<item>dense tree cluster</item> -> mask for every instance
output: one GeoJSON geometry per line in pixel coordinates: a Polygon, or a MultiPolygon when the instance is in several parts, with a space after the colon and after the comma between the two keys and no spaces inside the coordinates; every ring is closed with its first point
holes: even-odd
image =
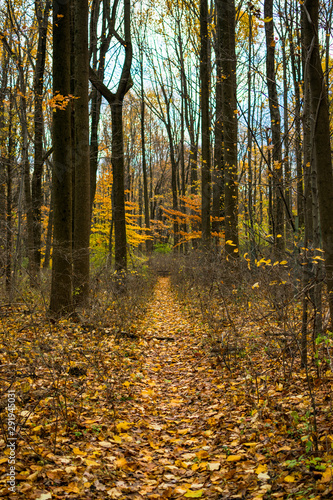
{"type": "Polygon", "coordinates": [[[66,1],[35,0],[33,6],[22,0],[3,3],[0,12],[0,254],[5,291],[13,298],[20,275],[28,271],[31,286],[39,286],[41,268],[52,268],[50,309],[57,315],[89,300],[89,276],[92,254],[113,261],[121,282],[126,275],[128,251],[151,252],[154,245],[171,245],[175,252],[188,252],[199,247],[237,261],[247,251],[253,264],[259,257],[295,255],[303,270],[303,287],[316,280],[314,301],[321,301],[321,278],[325,276],[330,298],[333,290],[333,190],[331,150],[332,136],[332,2],[327,0],[241,1],[182,0],[162,2],[120,0],[66,1]],[[316,257],[323,248],[324,270],[316,257]]]}

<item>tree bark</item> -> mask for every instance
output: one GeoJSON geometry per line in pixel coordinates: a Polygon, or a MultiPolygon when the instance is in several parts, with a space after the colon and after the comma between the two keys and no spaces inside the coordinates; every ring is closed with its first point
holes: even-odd
{"type": "Polygon", "coordinates": [[[32,181],[32,195],[33,229],[34,248],[33,255],[35,269],[38,277],[41,261],[41,241],[42,229],[41,210],[43,202],[42,184],[43,166],[44,161],[43,156],[43,92],[46,51],[47,33],[49,13],[51,6],[51,1],[46,1],[43,13],[42,8],[42,0],[35,0],[35,8],[38,25],[38,39],[37,56],[35,65],[34,82],[34,166],[32,181]]]}
{"type": "Polygon", "coordinates": [[[89,295],[89,250],[90,228],[90,166],[89,143],[89,112],[88,103],[89,69],[88,46],[88,0],[74,0],[75,15],[74,22],[74,71],[75,99],[74,103],[75,137],[75,181],[74,224],[74,247],[73,260],[74,282],[74,299],[77,304],[85,303],[89,295]]]}
{"type": "MultiPolygon", "coordinates": [[[[115,268],[117,272],[123,271],[127,272],[127,254],[126,231],[125,208],[124,179],[124,160],[123,127],[122,115],[123,101],[125,96],[133,84],[130,73],[132,61],[132,47],[130,26],[131,12],[130,0],[124,0],[124,40],[117,34],[117,38],[125,50],[125,57],[119,82],[117,89],[115,93],[111,92],[103,83],[94,70],[90,66],[89,75],[90,81],[94,86],[106,99],[110,105],[112,118],[112,157],[114,192],[114,206],[115,242],[115,268]]],[[[114,19],[118,1],[113,4],[113,14],[112,19],[114,19]]]]}
{"type": "Polygon", "coordinates": [[[216,4],[217,8],[218,21],[222,35],[221,40],[222,45],[221,49],[223,80],[223,98],[222,102],[223,122],[225,185],[225,249],[227,254],[236,257],[239,255],[238,251],[239,247],[238,230],[238,189],[237,166],[237,134],[238,130],[237,115],[236,80],[235,26],[235,5],[234,0],[217,0],[216,4]]]}
{"type": "Polygon", "coordinates": [[[202,153],[201,184],[202,206],[201,212],[202,222],[202,240],[204,244],[208,244],[211,236],[210,217],[211,178],[210,169],[211,158],[210,157],[210,123],[209,102],[210,80],[209,47],[208,22],[208,0],[200,0],[200,39],[201,43],[200,50],[200,77],[201,99],[200,103],[201,107],[201,131],[202,153]]]}
{"type": "Polygon", "coordinates": [[[320,58],[318,34],[318,20],[319,0],[306,0],[302,6],[303,10],[302,15],[304,26],[304,43],[306,51],[306,70],[308,74],[311,96],[311,109],[314,121],[313,128],[314,152],[315,161],[317,169],[317,183],[318,191],[321,228],[323,247],[325,254],[325,262],[326,280],[329,297],[330,314],[331,322],[333,324],[333,183],[331,153],[330,136],[330,126],[328,104],[325,82],[320,58]]]}
{"type": "Polygon", "coordinates": [[[280,112],[277,91],[275,72],[275,47],[273,17],[273,0],[265,0],[264,8],[266,43],[266,72],[269,101],[273,148],[272,156],[273,166],[273,225],[273,230],[274,242],[277,254],[282,254],[284,250],[284,225],[283,190],[283,173],[282,164],[280,112]]]}
{"type": "Polygon", "coordinates": [[[143,182],[144,204],[144,208],[145,226],[148,231],[146,233],[149,238],[146,241],[146,250],[149,255],[152,251],[152,241],[149,229],[150,229],[149,199],[148,194],[147,164],[146,160],[145,133],[145,105],[144,86],[143,59],[143,50],[140,46],[140,63],[141,97],[141,142],[142,160],[143,182]]]}
{"type": "Polygon", "coordinates": [[[216,61],[216,75],[215,98],[215,119],[214,142],[214,154],[212,178],[212,231],[214,234],[214,239],[217,246],[220,242],[219,234],[221,225],[220,221],[221,211],[222,183],[223,169],[223,133],[222,94],[223,84],[222,80],[223,76],[222,72],[221,49],[222,42],[221,35],[222,37],[220,23],[217,23],[216,30],[216,41],[215,45],[216,61]]]}
{"type": "Polygon", "coordinates": [[[112,118],[112,163],[113,173],[114,195],[114,207],[115,241],[115,261],[116,271],[125,271],[127,268],[127,252],[126,237],[125,204],[124,181],[124,159],[123,142],[122,101],[114,101],[111,106],[112,118]]]}
{"type": "MultiPolygon", "coordinates": [[[[53,249],[51,292],[50,305],[50,311],[55,314],[62,314],[72,310],[72,162],[71,139],[71,108],[69,104],[62,110],[57,108],[53,114],[53,185],[54,207],[54,226],[53,249]]],[[[70,92],[70,49],[71,45],[70,26],[71,18],[70,1],[63,3],[59,0],[54,0],[53,5],[53,91],[54,95],[68,96],[70,92]]]]}

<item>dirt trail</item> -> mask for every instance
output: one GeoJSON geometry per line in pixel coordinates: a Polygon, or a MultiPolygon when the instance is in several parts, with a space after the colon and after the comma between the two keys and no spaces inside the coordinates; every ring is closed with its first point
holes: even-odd
{"type": "Polygon", "coordinates": [[[202,335],[198,335],[198,326],[192,325],[171,293],[169,278],[160,278],[155,291],[155,297],[148,309],[146,317],[140,329],[140,334],[143,338],[144,362],[133,389],[135,396],[132,409],[136,414],[130,433],[132,440],[127,451],[127,464],[123,471],[124,478],[116,484],[122,492],[126,491],[126,498],[156,498],[201,497],[218,498],[223,480],[219,471],[221,455],[213,451],[214,433],[211,428],[222,416],[221,407],[216,398],[216,372],[210,368],[209,357],[202,347],[202,335]]]}

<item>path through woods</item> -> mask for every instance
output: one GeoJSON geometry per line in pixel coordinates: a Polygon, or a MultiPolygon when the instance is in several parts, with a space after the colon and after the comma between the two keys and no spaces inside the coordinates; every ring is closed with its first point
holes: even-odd
{"type": "Polygon", "coordinates": [[[267,470],[267,466],[259,465],[264,456],[254,452],[249,455],[249,450],[256,442],[242,448],[239,441],[240,435],[239,423],[228,413],[234,408],[233,404],[227,406],[223,398],[224,390],[219,372],[212,368],[212,360],[204,340],[202,324],[193,324],[172,294],[169,278],[160,278],[155,291],[155,297],[150,305],[140,329],[144,353],[144,361],[139,379],[131,388],[134,400],[126,415],[123,408],[121,417],[130,424],[129,430],[124,430],[131,440],[117,450],[121,455],[115,460],[120,477],[108,494],[115,498],[244,498],[244,494],[257,491],[246,498],[260,498],[270,487],[267,483],[268,475],[259,480],[255,469],[259,466],[259,473],[267,470]]]}
{"type": "Polygon", "coordinates": [[[213,445],[217,437],[212,429],[223,416],[221,400],[215,373],[211,368],[207,354],[202,348],[202,337],[188,319],[171,292],[169,278],[160,278],[156,289],[155,298],[151,304],[141,328],[141,334],[145,344],[145,360],[142,370],[143,377],[140,384],[135,387],[136,403],[132,417],[135,428],[132,435],[134,439],[129,448],[136,470],[133,478],[124,471],[126,484],[133,483],[128,491],[139,492],[133,497],[169,498],[186,494],[191,497],[212,496],[221,490],[222,473],[218,471],[223,450],[213,445]]]}
{"type": "MultiPolygon", "coordinates": [[[[106,323],[89,330],[66,319],[50,328],[43,315],[33,317],[34,324],[20,308],[3,317],[3,342],[12,341],[21,371],[14,379],[16,391],[17,446],[16,477],[18,495],[7,496],[8,447],[0,435],[0,445],[6,454],[0,460],[0,497],[42,500],[63,498],[92,500],[110,498],[122,500],[128,499],[191,498],[262,500],[278,499],[287,500],[331,499],[333,494],[332,440],[331,419],[326,400],[325,384],[316,394],[317,408],[327,408],[326,412],[318,412],[317,421],[320,425],[318,439],[323,454],[318,459],[306,452],[304,438],[311,440],[310,418],[301,417],[309,406],[304,376],[294,373],[291,386],[277,371],[275,359],[267,356],[260,336],[243,311],[235,319],[247,324],[237,331],[237,343],[219,363],[211,352],[212,345],[208,327],[201,322],[199,315],[191,317],[173,293],[169,278],[158,279],[151,303],[138,323],[133,310],[129,312],[134,324],[123,335],[115,336],[110,324],[106,323]]],[[[10,376],[11,366],[7,348],[0,348],[0,365],[3,375],[10,376]]]]}

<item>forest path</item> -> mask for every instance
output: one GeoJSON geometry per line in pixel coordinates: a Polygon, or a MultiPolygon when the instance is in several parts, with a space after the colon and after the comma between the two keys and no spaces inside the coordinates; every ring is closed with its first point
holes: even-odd
{"type": "Polygon", "coordinates": [[[139,330],[142,342],[144,361],[137,379],[131,388],[134,398],[130,412],[126,417],[131,423],[130,441],[127,451],[123,454],[127,461],[122,471],[123,478],[115,484],[115,490],[124,493],[126,498],[179,498],[183,497],[198,498],[221,498],[225,470],[221,470],[221,459],[226,458],[221,446],[216,448],[216,435],[213,429],[222,417],[220,396],[222,387],[218,388],[217,372],[210,367],[210,359],[202,344],[202,334],[197,333],[202,326],[192,324],[171,291],[169,278],[160,278],[156,286],[154,299],[150,304],[139,330]]]}

